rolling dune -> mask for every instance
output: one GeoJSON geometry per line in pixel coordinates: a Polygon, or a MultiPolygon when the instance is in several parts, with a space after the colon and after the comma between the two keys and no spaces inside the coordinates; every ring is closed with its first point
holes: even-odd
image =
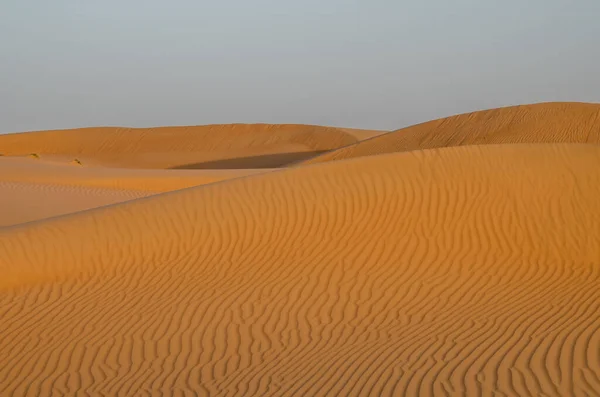
{"type": "Polygon", "coordinates": [[[67,214],[144,197],[153,194],[149,192],[112,189],[95,188],[83,186],[73,186],[39,183],[15,182],[8,182],[0,181],[0,227],[11,226],[67,214]]]}
{"type": "MultiPolygon", "coordinates": [[[[600,146],[578,144],[525,144],[469,146],[388,154],[294,168],[215,183],[0,230],[0,362],[0,395],[59,395],[537,395],[600,395],[600,146]]],[[[576,132],[560,140],[584,140],[576,132]]]]}
{"type": "Polygon", "coordinates": [[[125,201],[167,191],[176,190],[269,171],[268,169],[216,170],[175,170],[125,169],[98,167],[77,166],[66,163],[51,162],[29,158],[9,157],[0,157],[0,227],[38,220],[125,201]]]}
{"type": "Polygon", "coordinates": [[[34,153],[46,159],[71,160],[76,158],[87,164],[129,168],[209,168],[214,169],[231,168],[273,168],[306,159],[324,151],[335,149],[381,133],[377,131],[371,131],[302,125],[229,124],[185,127],[134,128],[111,127],[45,131],[0,135],[0,154],[11,156],[23,156],[34,153]]]}
{"type": "Polygon", "coordinates": [[[78,187],[79,186],[112,189],[147,191],[152,192],[163,192],[211,183],[234,178],[272,171],[271,169],[208,170],[164,170],[142,169],[126,169],[99,167],[84,167],[58,163],[10,157],[0,157],[0,181],[36,183],[78,187]]]}
{"type": "Polygon", "coordinates": [[[516,106],[469,113],[427,122],[385,134],[307,159],[303,163],[307,164],[379,154],[414,150],[467,145],[513,143],[587,143],[600,144],[600,104],[580,103],[540,103],[540,104],[516,106]]]}

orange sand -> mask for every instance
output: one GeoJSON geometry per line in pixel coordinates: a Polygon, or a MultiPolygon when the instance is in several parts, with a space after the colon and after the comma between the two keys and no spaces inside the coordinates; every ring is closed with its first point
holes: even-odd
{"type": "MultiPolygon", "coordinates": [[[[583,124],[578,124],[546,136],[529,135],[536,144],[493,144],[406,151],[296,167],[237,177],[104,207],[0,229],[0,396],[77,395],[301,395],[599,395],[600,389],[600,145],[544,142],[576,139],[583,124]]],[[[27,183],[69,189],[156,193],[167,172],[190,173],[188,182],[203,176],[196,170],[136,170],[47,163],[36,159],[1,159],[14,170],[0,175],[7,184],[27,183]],[[108,173],[119,182],[107,186],[100,176],[108,173]],[[139,172],[156,181],[141,183],[139,172]],[[8,181],[7,173],[27,182],[8,181]],[[49,167],[47,173],[26,170],[49,167]]],[[[31,193],[41,196],[45,189],[37,187],[31,193]]]]}
{"type": "Polygon", "coordinates": [[[142,197],[162,192],[186,188],[269,171],[269,169],[213,170],[174,170],[124,169],[84,166],[15,157],[0,157],[0,227],[33,221],[142,197]]]}
{"type": "Polygon", "coordinates": [[[324,151],[330,150],[381,134],[383,132],[300,125],[233,124],[187,127],[129,128],[109,127],[46,131],[16,134],[0,135],[0,154],[21,156],[35,153],[43,159],[79,160],[88,165],[105,165],[130,168],[198,168],[210,169],[229,168],[273,168],[306,159],[324,151]]]}
{"type": "Polygon", "coordinates": [[[387,153],[454,146],[508,143],[589,143],[600,144],[600,104],[576,103],[544,103],[502,108],[464,114],[428,122],[395,131],[360,142],[305,160],[304,163],[313,163],[387,153]]]}

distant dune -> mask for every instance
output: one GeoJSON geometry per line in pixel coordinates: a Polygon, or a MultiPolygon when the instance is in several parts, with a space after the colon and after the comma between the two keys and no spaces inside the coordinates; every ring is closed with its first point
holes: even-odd
{"type": "Polygon", "coordinates": [[[0,204],[3,209],[0,213],[0,227],[38,220],[129,200],[157,193],[210,183],[267,171],[299,162],[320,153],[381,134],[377,131],[303,125],[234,124],[189,127],[133,128],[93,128],[45,131],[0,135],[0,204]]]}
{"type": "Polygon", "coordinates": [[[0,143],[0,212],[0,396],[250,396],[319,396],[323,395],[430,396],[589,396],[600,395],[600,185],[599,104],[543,104],[491,110],[461,115],[386,134],[358,130],[280,126],[233,126],[138,130],[88,130],[15,134],[0,143]],[[280,160],[245,160],[271,152],[280,160]],[[312,154],[315,164],[303,163],[312,154]]]}
{"type": "Polygon", "coordinates": [[[307,159],[304,163],[313,163],[386,153],[454,146],[502,143],[589,143],[600,144],[600,104],[576,103],[542,103],[536,104],[501,108],[464,114],[432,121],[388,133],[307,159]]]}
{"type": "Polygon", "coordinates": [[[0,154],[21,156],[35,153],[44,158],[66,160],[79,159],[87,164],[131,168],[201,168],[205,169],[242,168],[273,168],[306,159],[319,153],[370,138],[383,132],[300,125],[236,124],[199,126],[148,128],[121,128],[113,127],[44,131],[15,134],[0,135],[0,154]]]}

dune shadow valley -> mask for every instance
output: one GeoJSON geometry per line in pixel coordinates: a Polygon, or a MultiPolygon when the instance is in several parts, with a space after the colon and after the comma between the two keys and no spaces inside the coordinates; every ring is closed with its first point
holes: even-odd
{"type": "Polygon", "coordinates": [[[600,396],[600,103],[553,102],[514,106],[462,114],[391,131],[366,130],[296,124],[235,124],[146,128],[102,127],[0,134],[0,396],[600,396]]]}

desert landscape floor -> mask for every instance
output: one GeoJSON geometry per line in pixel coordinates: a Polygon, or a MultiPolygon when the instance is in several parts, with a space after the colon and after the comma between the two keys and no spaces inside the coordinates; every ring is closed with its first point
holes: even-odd
{"type": "Polygon", "coordinates": [[[181,170],[163,169],[123,169],[94,166],[90,167],[77,164],[53,161],[48,161],[27,157],[11,157],[1,156],[0,161],[0,227],[20,224],[130,200],[172,190],[176,190],[271,171],[270,169],[181,170]]]}
{"type": "MultiPolygon", "coordinates": [[[[599,114],[580,104],[549,104],[540,114],[539,105],[470,116],[463,120],[486,120],[489,142],[442,145],[457,133],[443,122],[433,148],[412,148],[399,143],[394,150],[366,150],[376,139],[397,139],[398,132],[345,135],[348,129],[320,129],[340,139],[330,151],[344,154],[327,160],[323,153],[314,153],[315,162],[300,160],[282,143],[276,167],[207,169],[173,167],[179,146],[161,147],[160,167],[152,168],[145,151],[158,153],[148,132],[132,151],[137,157],[130,159],[106,149],[106,142],[94,137],[67,147],[57,139],[36,143],[41,133],[27,133],[11,140],[19,145],[0,160],[0,396],[80,395],[103,396],[391,395],[589,396],[600,395],[600,146],[594,140],[600,126],[589,122],[599,114]],[[558,116],[572,118],[562,133],[509,133],[507,127],[535,121],[537,130],[543,131],[541,113],[553,124],[558,116]],[[88,161],[70,162],[85,153],[88,161]]],[[[276,127],[308,149],[319,133],[276,127]]],[[[205,153],[199,145],[193,152],[230,161],[217,140],[205,153]]],[[[271,140],[264,138],[252,151],[275,150],[271,140]]]]}

